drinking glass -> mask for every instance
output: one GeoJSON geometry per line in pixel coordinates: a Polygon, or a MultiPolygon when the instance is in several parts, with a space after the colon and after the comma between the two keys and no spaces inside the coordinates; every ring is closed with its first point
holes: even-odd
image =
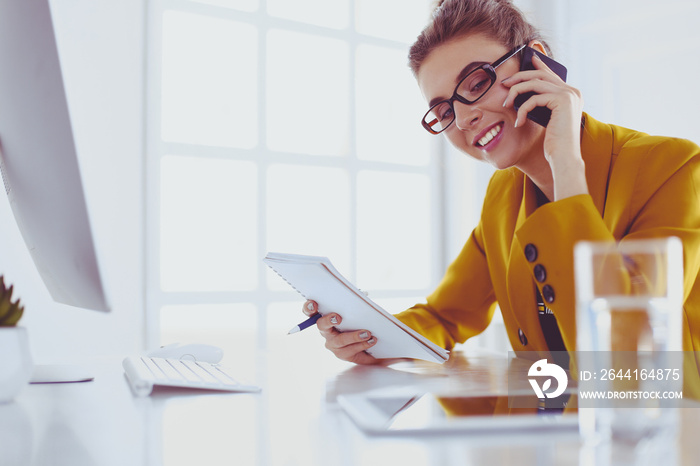
{"type": "Polygon", "coordinates": [[[672,434],[676,426],[678,413],[675,407],[682,396],[682,328],[683,266],[682,245],[677,237],[607,242],[582,242],[576,245],[574,253],[575,264],[577,347],[575,358],[578,381],[579,427],[585,442],[596,443],[613,441],[636,445],[645,440],[672,434]]]}

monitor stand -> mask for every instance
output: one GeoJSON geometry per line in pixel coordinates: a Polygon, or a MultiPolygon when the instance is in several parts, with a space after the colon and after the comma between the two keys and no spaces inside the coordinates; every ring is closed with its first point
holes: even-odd
{"type": "Polygon", "coordinates": [[[77,365],[35,365],[30,382],[32,384],[70,383],[87,382],[94,380],[94,375],[85,367],[77,365]]]}

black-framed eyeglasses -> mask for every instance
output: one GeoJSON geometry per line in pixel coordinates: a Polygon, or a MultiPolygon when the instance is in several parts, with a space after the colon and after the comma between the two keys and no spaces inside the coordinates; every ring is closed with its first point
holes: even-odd
{"type": "Polygon", "coordinates": [[[496,68],[525,48],[527,43],[513,49],[503,56],[492,63],[482,65],[473,70],[460,80],[455,89],[453,95],[449,99],[441,101],[432,106],[424,116],[422,120],[423,127],[432,134],[439,134],[450,126],[455,121],[454,100],[470,105],[476,102],[484,96],[493,85],[496,80],[496,68]]]}

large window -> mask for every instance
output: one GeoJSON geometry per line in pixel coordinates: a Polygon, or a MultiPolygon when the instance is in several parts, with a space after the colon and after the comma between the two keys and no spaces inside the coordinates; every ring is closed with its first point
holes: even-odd
{"type": "Polygon", "coordinates": [[[426,106],[406,63],[407,48],[429,17],[429,0],[153,0],[149,7],[147,178],[147,345],[191,340],[219,345],[229,354],[238,354],[246,349],[265,349],[300,320],[302,299],[260,261],[268,250],[328,256],[340,271],[393,313],[421,300],[432,290],[444,269],[439,138],[431,138],[418,124],[426,106]]]}

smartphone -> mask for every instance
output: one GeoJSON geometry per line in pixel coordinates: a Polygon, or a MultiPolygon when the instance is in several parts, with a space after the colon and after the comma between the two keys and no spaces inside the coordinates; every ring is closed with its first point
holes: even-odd
{"type": "MultiPolygon", "coordinates": [[[[520,70],[523,71],[536,69],[532,62],[534,53],[538,55],[546,65],[564,81],[566,81],[567,68],[544,54],[537,51],[530,47],[526,47],[523,52],[520,70]]],[[[551,110],[546,107],[537,107],[527,114],[528,118],[545,127],[546,127],[551,117],[551,110]]],[[[528,92],[517,96],[514,101],[514,107],[516,112],[525,101],[535,94],[534,92],[528,92]]]]}

